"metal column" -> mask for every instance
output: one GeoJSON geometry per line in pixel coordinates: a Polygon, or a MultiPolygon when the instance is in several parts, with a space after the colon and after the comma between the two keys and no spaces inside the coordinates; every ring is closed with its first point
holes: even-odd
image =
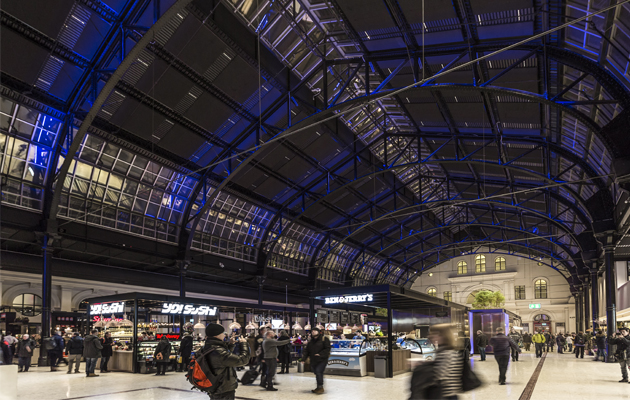
{"type": "MultiPolygon", "coordinates": [[[[613,335],[616,330],[616,295],[617,289],[613,256],[614,256],[614,247],[608,244],[605,248],[605,258],[606,296],[606,305],[607,327],[607,335],[613,335]]],[[[612,354],[612,349],[609,343],[607,350],[609,355],[612,354]]],[[[608,362],[612,362],[613,357],[609,357],[608,362]]]]}
{"type": "Polygon", "coordinates": [[[579,323],[578,332],[584,332],[584,305],[583,301],[584,297],[584,293],[581,289],[579,293],[578,291],[578,305],[579,319],[579,323]]]}
{"type": "MultiPolygon", "coordinates": [[[[49,234],[45,234],[41,237],[42,249],[42,303],[41,326],[41,334],[42,342],[43,344],[43,339],[51,336],[52,308],[52,243],[53,239],[49,234]]],[[[46,351],[41,350],[38,360],[38,366],[44,366],[48,364],[46,351]]]]}
{"type": "Polygon", "coordinates": [[[387,295],[387,305],[388,335],[388,352],[387,375],[389,378],[393,378],[393,343],[394,345],[393,336],[393,313],[391,303],[391,291],[388,290],[387,295]]]}
{"type": "Polygon", "coordinates": [[[585,318],[584,316],[585,333],[589,328],[589,322],[591,321],[590,314],[589,287],[586,283],[583,287],[583,302],[584,312],[585,318]]]}
{"type": "Polygon", "coordinates": [[[594,268],[590,270],[591,274],[591,297],[592,317],[592,321],[593,329],[599,328],[599,322],[598,324],[599,317],[598,286],[597,263],[594,261],[593,266],[594,268]]]}
{"type": "Polygon", "coordinates": [[[578,299],[579,297],[577,293],[574,293],[575,309],[575,331],[576,333],[580,331],[579,326],[580,326],[579,315],[579,301],[578,299]]]}

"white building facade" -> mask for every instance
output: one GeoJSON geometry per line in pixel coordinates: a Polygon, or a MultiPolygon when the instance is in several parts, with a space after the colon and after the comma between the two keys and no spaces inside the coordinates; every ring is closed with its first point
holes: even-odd
{"type": "Polygon", "coordinates": [[[575,302],[566,279],[556,270],[536,260],[496,253],[465,254],[424,272],[411,289],[470,306],[472,305],[472,298],[475,293],[483,289],[501,292],[505,297],[504,308],[522,317],[524,330],[529,332],[544,323],[553,333],[562,332],[575,332],[575,302]]]}

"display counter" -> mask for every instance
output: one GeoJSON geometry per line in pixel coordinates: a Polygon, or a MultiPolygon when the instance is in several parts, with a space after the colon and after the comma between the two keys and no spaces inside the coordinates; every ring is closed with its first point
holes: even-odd
{"type": "MultiPolygon", "coordinates": [[[[143,341],[138,343],[137,348],[137,364],[138,362],[137,372],[142,373],[152,373],[155,369],[155,361],[153,357],[154,353],[159,341],[143,341]]],[[[181,341],[179,340],[172,340],[170,343],[172,347],[168,370],[175,370],[177,367],[176,359],[181,341]]],[[[201,341],[193,341],[193,352],[196,352],[204,346],[205,342],[201,341]]]]}
{"type": "Polygon", "coordinates": [[[326,374],[330,374],[350,376],[366,376],[367,372],[366,355],[367,349],[365,345],[368,341],[362,340],[334,339],[331,342],[332,349],[325,372],[326,374]]]}
{"type": "Polygon", "coordinates": [[[436,347],[427,339],[421,339],[405,339],[399,346],[404,349],[410,350],[412,356],[415,360],[432,361],[435,357],[436,347]]]}
{"type": "Polygon", "coordinates": [[[133,351],[127,350],[114,350],[111,359],[109,360],[108,367],[110,370],[120,372],[133,372],[133,351]]]}
{"type": "MultiPolygon", "coordinates": [[[[410,371],[409,359],[411,358],[411,350],[407,349],[403,349],[399,350],[392,350],[393,357],[392,364],[393,370],[393,374],[395,375],[410,371]]],[[[365,355],[366,365],[368,373],[374,373],[374,358],[377,356],[389,356],[388,352],[387,350],[381,351],[373,351],[367,351],[365,355]]]]}

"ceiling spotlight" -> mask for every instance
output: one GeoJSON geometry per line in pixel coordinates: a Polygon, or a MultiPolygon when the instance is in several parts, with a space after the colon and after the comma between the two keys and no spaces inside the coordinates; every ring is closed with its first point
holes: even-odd
{"type": "Polygon", "coordinates": [[[223,268],[226,266],[221,262],[220,261],[219,265],[222,269],[223,268]]]}
{"type": "Polygon", "coordinates": [[[428,274],[431,278],[433,275],[433,273],[431,272],[428,274]]]}

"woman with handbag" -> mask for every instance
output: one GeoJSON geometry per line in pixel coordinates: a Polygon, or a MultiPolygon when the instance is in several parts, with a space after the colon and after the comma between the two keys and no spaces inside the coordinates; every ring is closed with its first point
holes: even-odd
{"type": "Polygon", "coordinates": [[[165,375],[168,364],[170,361],[170,356],[172,351],[172,347],[166,335],[163,335],[154,352],[154,357],[157,363],[157,371],[156,376],[161,375],[165,375]]]}

